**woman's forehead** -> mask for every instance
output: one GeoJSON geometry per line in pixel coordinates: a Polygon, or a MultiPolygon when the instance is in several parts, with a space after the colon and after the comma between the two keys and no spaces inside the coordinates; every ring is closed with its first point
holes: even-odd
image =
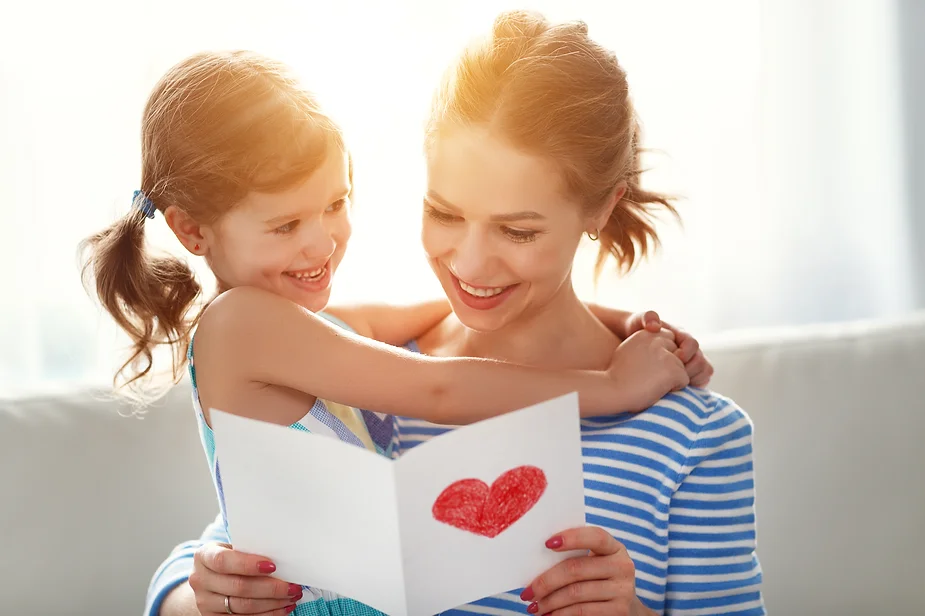
{"type": "Polygon", "coordinates": [[[575,206],[564,196],[562,176],[550,161],[518,150],[481,127],[456,129],[433,140],[428,151],[428,188],[458,209],[489,210],[491,214],[528,210],[537,210],[546,215],[552,215],[556,209],[575,206]]]}

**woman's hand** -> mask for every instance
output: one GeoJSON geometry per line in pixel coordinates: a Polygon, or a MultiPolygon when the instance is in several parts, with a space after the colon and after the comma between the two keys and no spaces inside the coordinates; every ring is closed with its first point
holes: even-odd
{"type": "Polygon", "coordinates": [[[646,331],[657,333],[664,329],[672,332],[678,348],[675,353],[684,364],[690,381],[690,385],[694,387],[704,387],[708,385],[714,371],[712,365],[699,346],[699,342],[690,334],[684,330],[661,320],[655,311],[646,311],[632,314],[627,317],[624,331],[627,338],[639,331],[646,331]]]}
{"type": "Polygon", "coordinates": [[[640,412],[650,407],[667,394],[685,387],[689,384],[689,377],[684,364],[677,353],[679,349],[674,340],[674,334],[667,330],[660,329],[657,333],[644,329],[633,334],[618,346],[613,355],[608,372],[620,387],[619,411],[640,412]]]}
{"type": "Polygon", "coordinates": [[[648,616],[654,614],[636,597],[635,582],[635,566],[624,546],[606,531],[598,527],[587,526],[581,528],[569,530],[548,540],[545,546],[557,552],[576,550],[589,550],[589,555],[571,558],[556,565],[535,579],[522,593],[521,599],[531,602],[527,609],[527,613],[557,616],[648,616]]]}
{"type": "Polygon", "coordinates": [[[302,589],[299,585],[290,584],[268,576],[276,570],[275,565],[266,558],[233,550],[231,545],[220,543],[207,543],[195,553],[193,569],[188,582],[195,594],[197,607],[202,616],[219,616],[227,614],[226,596],[231,613],[266,616],[284,616],[294,611],[296,602],[302,597],[302,589]]]}

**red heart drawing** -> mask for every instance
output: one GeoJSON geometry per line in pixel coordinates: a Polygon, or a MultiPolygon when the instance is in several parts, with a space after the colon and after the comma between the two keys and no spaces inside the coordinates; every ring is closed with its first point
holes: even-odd
{"type": "Polygon", "coordinates": [[[489,488],[483,481],[476,479],[463,479],[450,484],[436,499],[432,509],[433,517],[438,521],[472,533],[491,538],[500,534],[525,514],[539,501],[547,486],[547,481],[543,470],[533,466],[521,466],[509,470],[499,476],[489,488]]]}

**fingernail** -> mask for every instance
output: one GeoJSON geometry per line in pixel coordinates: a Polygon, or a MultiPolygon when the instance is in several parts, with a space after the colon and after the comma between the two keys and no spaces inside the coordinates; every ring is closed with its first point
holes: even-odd
{"type": "Polygon", "coordinates": [[[296,608],[296,605],[291,605],[286,608],[285,613],[290,614],[288,613],[292,613],[296,608]]]}
{"type": "Polygon", "coordinates": [[[527,611],[528,613],[535,614],[538,610],[538,603],[534,602],[527,607],[527,611]]]}
{"type": "Polygon", "coordinates": [[[523,591],[520,596],[521,600],[526,601],[531,601],[534,597],[534,592],[530,586],[528,586],[523,591]]]}
{"type": "Polygon", "coordinates": [[[289,584],[289,590],[288,594],[291,596],[294,596],[302,593],[302,588],[300,585],[294,584],[289,584]]]}
{"type": "Polygon", "coordinates": [[[275,564],[269,561],[259,561],[257,567],[259,572],[267,574],[275,572],[276,568],[275,564]]]}
{"type": "Polygon", "coordinates": [[[547,548],[554,549],[560,548],[563,544],[563,540],[562,540],[561,536],[555,536],[548,540],[545,544],[547,548]]]}

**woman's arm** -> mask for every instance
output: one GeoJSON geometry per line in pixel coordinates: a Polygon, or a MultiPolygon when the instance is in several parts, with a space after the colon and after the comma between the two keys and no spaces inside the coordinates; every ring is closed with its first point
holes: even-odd
{"type": "Polygon", "coordinates": [[[186,583],[193,568],[193,563],[196,550],[208,542],[227,542],[228,538],[220,515],[207,526],[198,540],[187,541],[176,546],[156,571],[148,587],[144,616],[199,616],[192,591],[186,583]]]}
{"type": "Polygon", "coordinates": [[[670,501],[669,522],[672,533],[669,543],[669,565],[666,586],[665,614],[686,614],[690,610],[704,610],[719,614],[735,613],[759,616],[766,614],[761,591],[762,575],[756,552],[756,519],[753,459],[753,426],[748,416],[730,400],[713,396],[710,410],[689,451],[688,462],[682,472],[681,480],[670,501]]]}
{"type": "Polygon", "coordinates": [[[607,372],[540,370],[484,359],[428,357],[380,343],[343,330],[281,296],[253,288],[237,288],[223,294],[208,307],[199,325],[195,344],[210,346],[208,355],[215,364],[213,368],[236,380],[278,385],[359,408],[369,408],[445,424],[464,424],[500,414],[577,390],[583,416],[608,414],[633,405],[626,395],[636,383],[620,383],[607,372]]]}
{"type": "Polygon", "coordinates": [[[359,334],[393,346],[400,346],[423,335],[438,324],[452,312],[449,302],[444,299],[406,306],[396,306],[384,304],[374,304],[332,307],[326,308],[325,312],[343,321],[359,334]]]}

